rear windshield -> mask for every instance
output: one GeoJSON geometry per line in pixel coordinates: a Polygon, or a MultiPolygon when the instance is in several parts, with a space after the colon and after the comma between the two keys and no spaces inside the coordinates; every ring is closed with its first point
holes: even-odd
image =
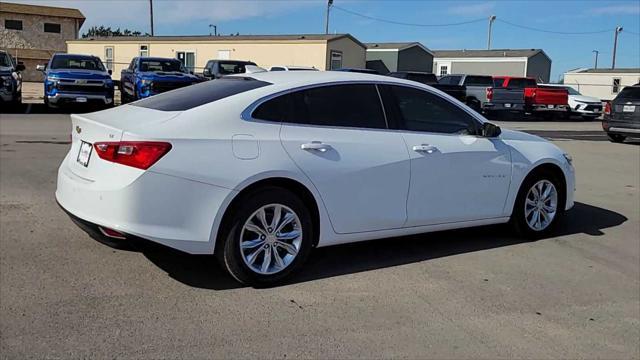
{"type": "Polygon", "coordinates": [[[0,66],[3,67],[13,67],[13,64],[9,54],[2,52],[0,54],[0,66]]]}
{"type": "Polygon", "coordinates": [[[511,78],[508,83],[507,86],[509,88],[514,88],[518,89],[528,87],[537,87],[537,83],[534,79],[520,78],[511,78]]]}
{"type": "Polygon", "coordinates": [[[500,78],[494,78],[493,81],[493,86],[497,88],[499,88],[503,87],[504,81],[506,79],[500,78]]]}
{"type": "Polygon", "coordinates": [[[632,86],[628,86],[624,88],[623,88],[617,98],[640,100],[640,87],[636,86],[630,87],[632,86]]]}
{"type": "Polygon", "coordinates": [[[97,58],[92,57],[60,56],[55,56],[51,62],[51,69],[70,69],[91,70],[106,71],[101,61],[97,58]]]}
{"type": "Polygon", "coordinates": [[[437,84],[438,82],[434,74],[427,74],[413,73],[409,73],[406,78],[413,81],[419,82],[425,84],[437,84]]]}
{"type": "Polygon", "coordinates": [[[219,62],[219,73],[225,75],[238,74],[247,72],[246,71],[246,65],[254,65],[256,64],[248,63],[226,62],[219,62]]]}
{"type": "Polygon", "coordinates": [[[130,105],[165,111],[183,111],[241,93],[265,86],[270,85],[270,83],[249,78],[243,77],[228,77],[193,85],[157,95],[133,103],[130,105]]]}

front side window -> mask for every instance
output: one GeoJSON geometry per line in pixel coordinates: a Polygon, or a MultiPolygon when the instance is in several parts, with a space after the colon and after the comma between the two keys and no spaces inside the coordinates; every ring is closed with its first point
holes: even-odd
{"type": "Polygon", "coordinates": [[[12,20],[6,19],[5,22],[5,27],[6,29],[15,30],[23,30],[23,24],[21,20],[12,20]]]}
{"type": "Polygon", "coordinates": [[[383,129],[387,127],[379,97],[375,85],[369,84],[350,84],[348,85],[332,85],[303,90],[294,93],[295,122],[311,125],[383,129]]]}
{"type": "Polygon", "coordinates": [[[619,92],[620,88],[620,78],[614,78],[613,81],[612,89],[612,93],[614,93],[615,94],[619,92]]]}
{"type": "Polygon", "coordinates": [[[61,26],[60,24],[52,23],[44,23],[44,32],[53,33],[60,33],[61,31],[61,26]]]}
{"type": "Polygon", "coordinates": [[[400,117],[399,125],[402,130],[452,134],[477,134],[477,122],[473,117],[457,106],[445,99],[432,93],[414,88],[401,86],[390,86],[392,94],[396,103],[400,117]]]}
{"type": "Polygon", "coordinates": [[[84,57],[72,56],[58,55],[53,58],[51,62],[51,69],[72,69],[89,70],[93,70],[106,71],[100,59],[93,57],[84,57]]]}

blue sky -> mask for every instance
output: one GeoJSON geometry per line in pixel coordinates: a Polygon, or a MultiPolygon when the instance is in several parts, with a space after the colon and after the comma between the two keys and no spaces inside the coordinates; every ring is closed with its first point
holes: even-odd
{"type": "MultiPolygon", "coordinates": [[[[372,17],[407,23],[430,24],[455,23],[485,18],[493,14],[500,20],[531,27],[561,32],[590,32],[609,29],[606,33],[574,35],[542,33],[514,27],[499,21],[494,22],[492,48],[542,48],[552,59],[552,80],[557,80],[562,73],[573,68],[593,66],[593,50],[600,50],[599,67],[611,66],[613,35],[616,24],[625,27],[619,38],[616,67],[640,67],[640,1],[399,1],[370,1],[334,0],[335,6],[372,17]]],[[[324,12],[326,0],[302,0],[262,1],[154,0],[156,35],[178,35],[209,34],[209,24],[216,24],[220,33],[263,34],[320,33],[324,32],[324,12]]],[[[457,26],[437,27],[422,27],[389,24],[356,16],[335,8],[331,13],[330,33],[350,33],[363,42],[404,41],[418,41],[432,49],[485,49],[487,40],[487,21],[457,26]]],[[[88,19],[82,30],[92,25],[102,25],[148,31],[148,0],[10,0],[11,1],[56,6],[69,6],[79,8],[88,19]]]]}

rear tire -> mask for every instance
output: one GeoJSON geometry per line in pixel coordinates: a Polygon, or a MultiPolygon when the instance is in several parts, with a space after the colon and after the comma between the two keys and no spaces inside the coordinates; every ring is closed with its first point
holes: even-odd
{"type": "Polygon", "coordinates": [[[518,234],[525,238],[534,240],[542,238],[550,234],[564,213],[564,205],[565,201],[564,190],[561,185],[561,181],[551,172],[544,170],[533,172],[528,176],[522,184],[515,202],[510,221],[511,224],[518,234]]]}
{"type": "Polygon", "coordinates": [[[225,242],[215,251],[221,264],[237,281],[251,286],[260,287],[272,285],[284,279],[299,269],[306,260],[313,246],[315,234],[310,213],[302,200],[290,191],[277,187],[263,187],[244,196],[239,207],[233,213],[227,231],[223,230],[219,239],[225,242]]]}
{"type": "Polygon", "coordinates": [[[607,133],[607,136],[610,141],[614,143],[623,143],[626,138],[626,136],[618,134],[615,134],[607,133]]]}

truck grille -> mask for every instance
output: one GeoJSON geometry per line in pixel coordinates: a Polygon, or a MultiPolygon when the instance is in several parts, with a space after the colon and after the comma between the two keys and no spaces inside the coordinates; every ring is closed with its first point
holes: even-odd
{"type": "Polygon", "coordinates": [[[63,84],[59,83],[58,86],[58,90],[61,92],[68,92],[91,93],[101,93],[105,92],[105,89],[101,86],[90,86],[63,84]]]}
{"type": "Polygon", "coordinates": [[[152,88],[153,92],[158,93],[164,92],[183,87],[191,85],[191,83],[189,82],[154,82],[152,86],[152,88]]]}

